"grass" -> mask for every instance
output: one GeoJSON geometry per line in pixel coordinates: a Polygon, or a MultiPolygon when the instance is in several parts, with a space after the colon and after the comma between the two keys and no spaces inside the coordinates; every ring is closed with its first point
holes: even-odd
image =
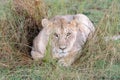
{"type": "MultiPolygon", "coordinates": [[[[30,24],[32,21],[33,22],[31,18],[29,23],[26,22],[26,18],[24,16],[29,14],[25,12],[25,14],[21,15],[19,15],[15,12],[11,9],[13,9],[12,4],[6,1],[7,2],[0,2],[0,80],[119,80],[120,78],[120,49],[119,51],[120,44],[120,40],[115,41],[111,41],[105,42],[103,38],[106,36],[117,35],[120,31],[120,1],[118,0],[45,0],[46,5],[48,5],[48,10],[47,14],[49,18],[58,15],[70,14],[83,13],[89,17],[92,21],[96,27],[96,31],[94,37],[86,43],[82,52],[83,54],[76,62],[74,65],[68,68],[61,67],[57,65],[52,60],[48,61],[49,59],[48,60],[43,62],[43,63],[34,61],[28,56],[29,52],[27,49],[31,47],[29,42],[27,41],[31,41],[33,40],[28,40],[29,37],[32,38],[36,35],[28,36],[27,37],[28,32],[25,26],[29,24],[32,28],[32,30],[30,27],[30,31],[35,33],[36,34],[37,34],[39,30],[35,28],[34,29],[31,25],[36,25],[37,27],[41,27],[35,23],[30,24]]],[[[34,18],[35,22],[39,22],[37,18],[35,17],[39,15],[37,13],[36,16],[31,16],[34,18]]],[[[46,59],[47,57],[49,58],[50,57],[46,55],[46,59]]]]}

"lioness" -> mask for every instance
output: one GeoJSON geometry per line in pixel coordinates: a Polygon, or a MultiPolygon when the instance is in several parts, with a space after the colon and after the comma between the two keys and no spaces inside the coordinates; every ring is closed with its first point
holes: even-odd
{"type": "Polygon", "coordinates": [[[33,43],[33,47],[31,53],[32,58],[36,60],[41,59],[43,59],[45,55],[46,47],[48,43],[49,39],[50,41],[51,48],[52,54],[52,58],[58,59],[58,64],[65,66],[69,66],[79,57],[81,53],[80,53],[83,46],[89,37],[94,33],[95,29],[92,23],[87,16],[86,16],[82,14],[78,14],[74,15],[70,15],[60,16],[56,16],[49,20],[47,19],[43,19],[41,23],[42,23],[43,28],[36,38],[34,39],[33,43]]]}

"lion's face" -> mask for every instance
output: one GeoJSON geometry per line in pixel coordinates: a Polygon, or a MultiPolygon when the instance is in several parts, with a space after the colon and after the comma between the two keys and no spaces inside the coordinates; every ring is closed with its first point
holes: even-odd
{"type": "Polygon", "coordinates": [[[77,29],[75,21],[68,22],[64,20],[56,20],[58,21],[53,21],[49,23],[48,22],[48,26],[50,30],[49,30],[51,34],[50,35],[50,40],[52,48],[52,52],[55,58],[56,57],[61,57],[67,55],[70,50],[71,50],[76,39],[77,31],[77,29]]]}

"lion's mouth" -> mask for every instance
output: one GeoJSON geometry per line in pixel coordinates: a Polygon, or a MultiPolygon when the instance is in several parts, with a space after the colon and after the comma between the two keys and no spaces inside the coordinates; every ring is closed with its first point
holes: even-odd
{"type": "Polygon", "coordinates": [[[58,54],[66,54],[66,52],[61,52],[58,54]]]}
{"type": "Polygon", "coordinates": [[[68,52],[65,50],[61,50],[60,49],[59,54],[66,54],[68,52]]]}
{"type": "Polygon", "coordinates": [[[53,53],[60,56],[64,56],[69,52],[66,50],[55,49],[54,48],[53,53]]]}
{"type": "Polygon", "coordinates": [[[62,51],[58,51],[54,52],[53,57],[55,58],[59,58],[64,57],[69,53],[67,51],[61,50],[62,51]]]}

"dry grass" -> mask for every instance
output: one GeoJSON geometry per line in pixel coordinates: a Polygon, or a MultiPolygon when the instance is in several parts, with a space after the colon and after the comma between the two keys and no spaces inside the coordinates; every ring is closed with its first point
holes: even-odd
{"type": "MultiPolygon", "coordinates": [[[[1,36],[0,43],[1,43],[0,48],[0,56],[1,62],[0,66],[11,65],[12,65],[11,62],[12,63],[16,63],[16,62],[13,61],[19,61],[20,58],[21,57],[21,63],[23,63],[29,59],[31,59],[26,57],[29,57],[30,49],[31,51],[32,42],[34,38],[39,32],[42,28],[40,24],[41,24],[41,19],[45,17],[46,17],[47,14],[45,5],[43,1],[41,0],[31,0],[33,1],[27,0],[12,0],[14,1],[8,0],[10,1],[6,1],[4,6],[5,10],[4,9],[5,14],[4,15],[0,20],[0,34],[1,32],[0,38],[1,36]],[[9,63],[5,63],[3,62],[10,61],[11,63],[9,63]],[[21,56],[19,57],[17,56],[21,56]]],[[[17,63],[18,65],[19,62],[17,63]]]]}
{"type": "Polygon", "coordinates": [[[13,0],[15,11],[20,15],[31,18],[35,21],[37,25],[38,25],[42,24],[40,23],[42,18],[46,17],[47,13],[45,5],[43,1],[41,0],[31,0],[33,1],[27,0],[13,0]]]}
{"type": "Polygon", "coordinates": [[[41,19],[46,16],[46,8],[44,2],[41,0],[32,0],[34,1],[27,0],[29,1],[23,0],[12,0],[14,1],[8,4],[10,5],[7,5],[7,9],[6,12],[5,16],[6,20],[5,18],[6,21],[1,20],[1,26],[3,27],[2,30],[3,30],[2,32],[2,36],[10,36],[8,37],[7,37],[9,42],[11,46],[11,44],[15,47],[19,49],[20,52],[21,50],[25,52],[25,53],[28,52],[27,48],[31,48],[32,42],[34,38],[38,33],[41,28],[42,28],[40,24],[41,24],[41,19]],[[8,26],[9,27],[4,27],[4,26],[8,26]],[[6,13],[8,12],[9,10],[9,13],[6,13]]]}

